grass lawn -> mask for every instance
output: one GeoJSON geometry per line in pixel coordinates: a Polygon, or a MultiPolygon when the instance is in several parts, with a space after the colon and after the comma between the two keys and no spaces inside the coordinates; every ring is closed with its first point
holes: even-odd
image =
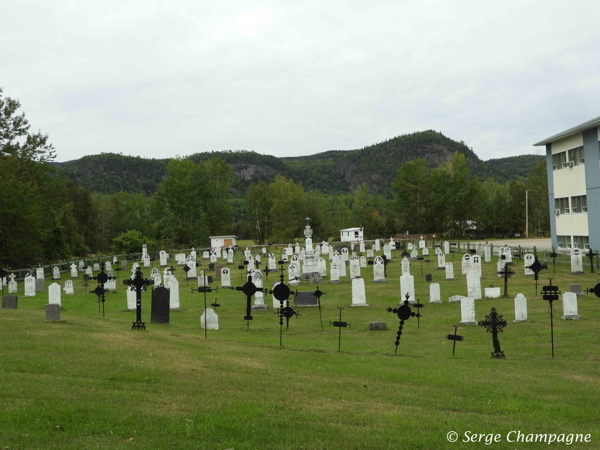
{"type": "MultiPolygon", "coordinates": [[[[579,298],[580,321],[562,321],[562,300],[555,303],[555,360],[551,356],[548,304],[534,294],[534,279],[523,275],[523,262],[515,262],[515,276],[509,280],[509,298],[477,300],[476,316],[479,321],[495,306],[509,323],[499,337],[506,360],[491,359],[492,336],[479,326],[458,327],[465,340],[457,343],[456,357],[452,357],[452,343],[445,339],[460,319],[460,303],[446,303],[449,295],[467,295],[466,278],[460,275],[460,255],[454,254],[455,281],[444,281],[444,271],[435,270],[435,263],[423,264],[423,273],[430,273],[441,286],[442,304],[428,305],[428,288],[418,262],[412,265],[417,297],[425,304],[418,329],[416,317],[406,321],[397,356],[393,355],[398,318],[385,309],[399,305],[400,252],[394,252],[386,284],[372,284],[371,267],[361,270],[366,281],[368,308],[351,308],[351,284],[319,285],[326,294],[322,298],[323,332],[317,308],[302,308],[284,332],[284,349],[279,348],[279,326],[269,294],[265,299],[269,311],[256,311],[248,332],[244,320],[245,298],[241,292],[222,290],[208,295],[209,304],[218,298],[220,331],[209,331],[207,340],[199,322],[204,306],[203,294],[191,293],[180,268],[175,272],[180,280],[181,310],[172,312],[170,325],[150,324],[150,292],[143,294],[143,316],[147,331],[131,331],[136,312],[127,311],[122,271],[116,294],[107,295],[105,319],[99,311],[95,296],[85,292],[81,278],[75,282],[76,296],[62,296],[61,322],[44,322],[47,291],[32,298],[23,298],[23,283],[19,283],[19,309],[0,311],[0,449],[453,449],[466,448],[521,449],[549,448],[547,443],[507,443],[508,432],[591,434],[591,443],[555,444],[551,447],[600,449],[600,299],[589,293],[579,298]],[[528,298],[529,322],[514,324],[514,297],[521,292],[528,298]],[[466,432],[501,435],[497,443],[462,443],[466,432]],[[338,330],[328,323],[339,318],[338,306],[344,306],[343,318],[353,325],[342,330],[342,352],[337,352],[338,330]],[[369,321],[387,321],[389,331],[367,332],[369,321]],[[459,433],[459,442],[449,443],[446,436],[451,430],[459,433]]],[[[571,283],[580,283],[583,290],[599,282],[596,274],[569,275],[570,266],[557,263],[557,274],[552,276],[552,268],[541,273],[540,287],[549,277],[565,292],[571,283]]],[[[503,285],[494,264],[485,264],[482,287],[503,285]]],[[[233,285],[242,286],[239,270],[233,269],[233,285]]],[[[303,282],[298,290],[311,291],[317,287],[303,282]]],[[[270,274],[266,286],[278,280],[278,274],[270,274]]]]}

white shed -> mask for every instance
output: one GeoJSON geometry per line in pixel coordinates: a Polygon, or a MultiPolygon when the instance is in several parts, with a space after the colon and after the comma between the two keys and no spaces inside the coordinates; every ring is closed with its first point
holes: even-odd
{"type": "Polygon", "coordinates": [[[364,228],[360,227],[361,228],[352,228],[344,229],[340,230],[340,242],[356,242],[364,240],[363,232],[364,228]]]}
{"type": "Polygon", "coordinates": [[[225,247],[236,246],[237,236],[233,235],[226,236],[213,236],[209,237],[211,241],[211,248],[216,248],[225,247]]]}

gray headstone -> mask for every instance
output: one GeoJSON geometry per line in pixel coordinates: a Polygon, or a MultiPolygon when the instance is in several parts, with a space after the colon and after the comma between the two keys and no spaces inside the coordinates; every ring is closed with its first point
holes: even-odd
{"type": "Polygon", "coordinates": [[[574,293],[579,296],[582,296],[583,294],[581,291],[581,285],[579,284],[571,284],[570,287],[570,292],[574,293]]]}
{"type": "Polygon", "coordinates": [[[153,288],[152,293],[151,322],[154,323],[169,323],[170,305],[170,290],[160,285],[160,287],[153,288]]]}
{"type": "Polygon", "coordinates": [[[425,282],[432,282],[432,274],[425,274],[425,282]]]}
{"type": "Polygon", "coordinates": [[[383,322],[369,322],[368,326],[368,330],[371,331],[387,331],[387,324],[383,322]]]}
{"type": "Polygon", "coordinates": [[[13,295],[6,295],[3,297],[3,301],[2,308],[5,309],[17,309],[17,301],[18,297],[13,295]]]}
{"type": "Polygon", "coordinates": [[[36,279],[36,292],[44,292],[45,290],[44,284],[44,280],[42,279],[36,279]]]}
{"type": "Polygon", "coordinates": [[[60,305],[56,304],[46,304],[45,307],[45,320],[48,321],[59,321],[60,319],[60,305]]]}
{"type": "Polygon", "coordinates": [[[316,297],[313,292],[298,292],[295,296],[295,307],[314,307],[318,306],[318,301],[316,297]]]}

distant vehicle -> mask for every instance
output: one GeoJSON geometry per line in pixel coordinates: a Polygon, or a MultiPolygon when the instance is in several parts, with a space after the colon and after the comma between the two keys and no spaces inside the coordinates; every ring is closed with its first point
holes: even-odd
{"type": "Polygon", "coordinates": [[[519,233],[515,233],[514,236],[516,238],[520,238],[521,236],[521,234],[519,233]]]}

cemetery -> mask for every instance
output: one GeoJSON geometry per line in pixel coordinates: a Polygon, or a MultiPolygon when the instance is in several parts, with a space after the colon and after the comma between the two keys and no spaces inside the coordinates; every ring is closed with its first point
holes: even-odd
{"type": "Polygon", "coordinates": [[[34,448],[82,448],[88,443],[115,448],[368,448],[390,448],[448,448],[448,431],[487,430],[506,435],[519,423],[522,429],[598,435],[598,332],[600,328],[600,282],[588,261],[538,250],[426,241],[363,241],[360,246],[334,249],[335,243],[312,245],[312,231],[307,223],[304,239],[292,246],[255,246],[239,239],[237,249],[143,249],[141,254],[62,264],[17,275],[3,269],[3,296],[0,331],[4,347],[2,365],[3,441],[34,448]],[[409,430],[417,426],[439,431],[421,434],[416,444],[409,430]],[[108,412],[118,408],[118,418],[108,412]]]}

